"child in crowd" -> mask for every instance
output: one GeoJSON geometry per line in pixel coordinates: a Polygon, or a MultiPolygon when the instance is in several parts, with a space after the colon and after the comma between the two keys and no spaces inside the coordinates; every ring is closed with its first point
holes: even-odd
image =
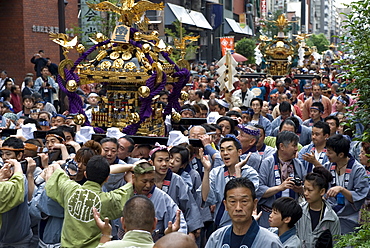
{"type": "Polygon", "coordinates": [[[274,202],[272,206],[272,212],[270,215],[269,220],[271,228],[269,229],[278,235],[280,240],[283,244],[283,247],[296,248],[302,248],[302,243],[296,234],[296,230],[295,223],[301,218],[302,214],[302,209],[296,200],[292,198],[288,197],[281,197],[274,202]]]}
{"type": "Polygon", "coordinates": [[[306,174],[304,185],[304,195],[307,201],[302,204],[303,215],[297,224],[297,232],[298,236],[306,247],[332,247],[332,236],[340,235],[341,231],[339,219],[338,217],[329,204],[323,197],[326,193],[329,187],[329,184],[332,180],[332,176],[330,172],[323,167],[314,167],[313,172],[306,174]]]}

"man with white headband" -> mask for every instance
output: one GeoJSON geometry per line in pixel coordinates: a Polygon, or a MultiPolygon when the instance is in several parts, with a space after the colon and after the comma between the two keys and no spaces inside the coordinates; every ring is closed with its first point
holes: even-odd
{"type": "Polygon", "coordinates": [[[89,94],[87,98],[88,105],[86,106],[85,113],[91,123],[92,117],[92,111],[98,111],[99,109],[98,103],[99,101],[99,95],[96,93],[93,92],[89,94]]]}

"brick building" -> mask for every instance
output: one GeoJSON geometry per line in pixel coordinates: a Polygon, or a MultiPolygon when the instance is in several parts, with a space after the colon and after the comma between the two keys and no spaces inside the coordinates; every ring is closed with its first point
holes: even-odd
{"type": "MultiPolygon", "coordinates": [[[[9,77],[14,78],[17,84],[21,84],[26,74],[32,72],[36,76],[33,65],[30,61],[33,55],[41,49],[45,51],[45,56],[50,57],[53,63],[59,64],[60,60],[59,53],[59,46],[53,42],[49,40],[48,32],[58,32],[58,0],[49,1],[29,0],[13,0],[11,1],[0,1],[0,28],[1,26],[0,42],[1,46],[0,51],[0,70],[6,70],[9,77]]],[[[69,0],[65,8],[66,22],[66,28],[70,29],[78,26],[78,0],[69,0]]],[[[69,58],[73,60],[77,59],[78,54],[70,52],[69,58]]]]}

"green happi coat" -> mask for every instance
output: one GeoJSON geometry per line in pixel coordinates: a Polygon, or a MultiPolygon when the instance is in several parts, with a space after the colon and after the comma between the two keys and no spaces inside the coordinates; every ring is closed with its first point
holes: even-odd
{"type": "Polygon", "coordinates": [[[1,194],[0,201],[0,228],[1,230],[2,223],[2,219],[1,214],[6,212],[17,206],[23,202],[24,200],[25,189],[24,180],[22,173],[18,172],[19,173],[14,173],[12,177],[7,181],[3,182],[0,183],[0,190],[1,194]]]}
{"type": "Polygon", "coordinates": [[[58,168],[53,174],[47,182],[45,187],[47,195],[52,199],[59,203],[64,209],[64,219],[62,231],[61,244],[62,247],[94,247],[98,246],[100,238],[100,230],[96,225],[93,216],[92,207],[95,207],[100,213],[102,218],[108,217],[111,220],[116,219],[122,216],[122,211],[126,201],[133,195],[133,185],[129,183],[117,189],[110,192],[102,192],[101,187],[98,183],[90,181],[85,182],[82,186],[75,182],[69,179],[62,169],[58,168]]]}

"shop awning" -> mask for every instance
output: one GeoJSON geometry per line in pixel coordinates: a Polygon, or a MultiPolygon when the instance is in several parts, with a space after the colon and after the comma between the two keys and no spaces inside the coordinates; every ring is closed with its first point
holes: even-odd
{"type": "Polygon", "coordinates": [[[181,21],[182,23],[192,25],[200,28],[207,29],[212,29],[211,25],[208,22],[202,13],[196,11],[190,10],[190,11],[181,6],[169,3],[166,3],[165,12],[165,25],[172,25],[173,22],[177,20],[181,21]]]}
{"type": "Polygon", "coordinates": [[[225,19],[224,34],[227,34],[231,32],[242,34],[251,35],[253,35],[253,33],[249,26],[245,25],[247,26],[243,28],[241,28],[240,24],[235,21],[234,19],[226,18],[225,19]]]}
{"type": "Polygon", "coordinates": [[[212,27],[208,22],[204,15],[200,12],[195,11],[191,11],[189,14],[192,19],[197,27],[201,28],[208,29],[212,30],[212,27]]]}

